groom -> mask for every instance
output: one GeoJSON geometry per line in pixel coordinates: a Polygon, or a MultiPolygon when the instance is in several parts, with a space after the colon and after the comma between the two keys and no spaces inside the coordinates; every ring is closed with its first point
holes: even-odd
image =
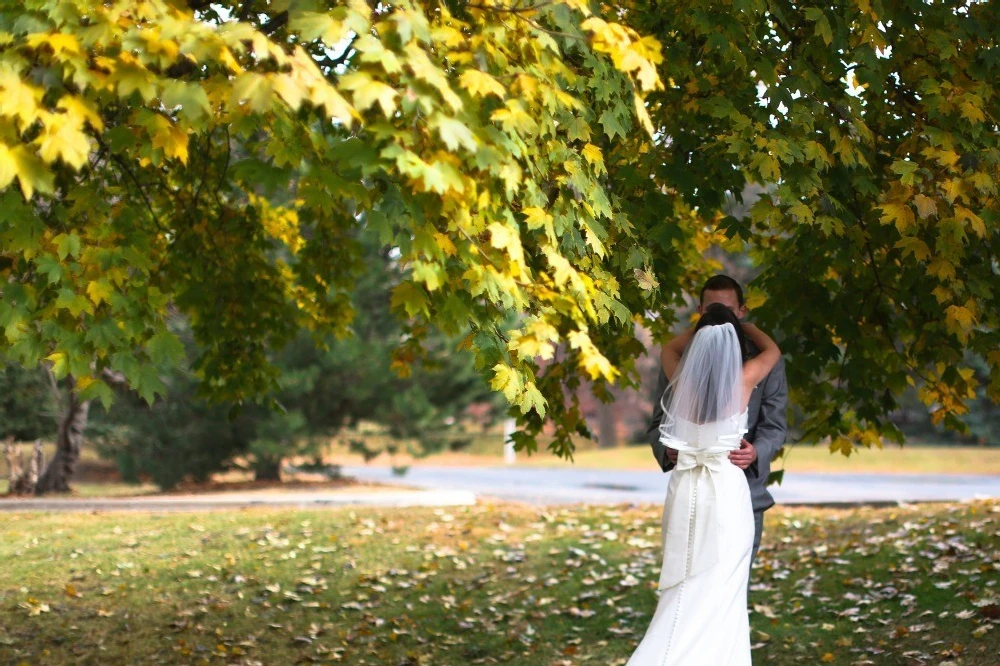
{"type": "MultiPolygon", "coordinates": [[[[730,453],[730,461],[745,471],[749,486],[754,516],[755,532],[751,564],[759,548],[762,531],[763,513],[775,503],[766,486],[772,459],[784,443],[786,430],[787,386],[783,360],[779,359],[775,366],[763,381],[754,388],[748,404],[748,431],[739,448],[730,453]]],[[[701,291],[699,314],[708,306],[715,303],[724,304],[741,320],[747,313],[742,289],[737,281],[727,275],[716,275],[707,281],[701,291]]],[[[665,374],[660,370],[655,398],[653,415],[647,431],[647,439],[657,460],[664,472],[672,470],[677,460],[677,451],[660,443],[659,427],[663,416],[661,400],[668,384],[665,374]]],[[[756,355],[757,349],[748,341],[751,356],[756,355]]]]}

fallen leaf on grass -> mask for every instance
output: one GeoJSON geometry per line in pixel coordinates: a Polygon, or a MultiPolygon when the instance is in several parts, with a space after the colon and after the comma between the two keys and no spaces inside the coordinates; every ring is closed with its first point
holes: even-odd
{"type": "Polygon", "coordinates": [[[28,616],[37,616],[43,613],[50,613],[50,608],[48,604],[29,597],[26,601],[19,604],[19,607],[28,610],[28,616]]]}
{"type": "Polygon", "coordinates": [[[972,636],[976,638],[981,638],[994,628],[992,624],[986,624],[980,626],[972,632],[972,636]]]}
{"type": "Polygon", "coordinates": [[[770,619],[774,619],[777,617],[771,607],[766,605],[758,604],[753,604],[753,610],[754,612],[762,614],[765,618],[770,619]]]}

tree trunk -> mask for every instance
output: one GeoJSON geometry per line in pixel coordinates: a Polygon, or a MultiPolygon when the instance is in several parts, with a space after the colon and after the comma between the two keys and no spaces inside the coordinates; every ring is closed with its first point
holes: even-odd
{"type": "MultiPolygon", "coordinates": [[[[618,416],[616,408],[616,401],[609,403],[600,402],[598,406],[598,426],[599,430],[598,441],[599,448],[613,448],[617,446],[617,434],[618,416]]],[[[612,394],[617,400],[617,393],[613,391],[612,394]]]]}
{"type": "Polygon", "coordinates": [[[21,483],[23,476],[23,455],[19,447],[15,447],[14,442],[14,437],[10,436],[4,443],[3,450],[7,467],[8,481],[8,487],[7,494],[14,495],[22,494],[21,483]]]}
{"type": "Polygon", "coordinates": [[[281,481],[281,466],[282,458],[258,457],[253,465],[256,481],[281,481]]]}
{"type": "Polygon", "coordinates": [[[41,495],[52,492],[65,493],[70,491],[69,483],[74,473],[79,457],[84,433],[88,419],[90,400],[81,401],[75,389],[75,384],[71,379],[65,411],[60,416],[56,442],[56,453],[35,486],[35,495],[41,495]]]}

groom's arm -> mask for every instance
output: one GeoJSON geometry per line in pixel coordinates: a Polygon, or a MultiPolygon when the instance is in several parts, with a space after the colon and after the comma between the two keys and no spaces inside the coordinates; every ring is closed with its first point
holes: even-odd
{"type": "Polygon", "coordinates": [[[762,389],[762,396],[753,445],[757,453],[757,459],[749,467],[750,472],[755,476],[759,475],[758,461],[762,459],[769,463],[784,444],[787,430],[787,382],[783,358],[779,360],[765,380],[762,389]]]}
{"type": "Polygon", "coordinates": [[[666,448],[660,441],[660,426],[663,416],[662,399],[667,387],[667,378],[661,368],[658,372],[658,378],[656,391],[653,397],[653,413],[646,432],[647,440],[651,447],[654,456],[664,472],[671,470],[675,464],[668,459],[666,448]]]}

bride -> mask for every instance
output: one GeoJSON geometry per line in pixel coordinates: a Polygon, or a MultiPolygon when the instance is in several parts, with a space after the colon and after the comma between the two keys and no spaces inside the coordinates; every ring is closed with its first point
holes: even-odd
{"type": "Polygon", "coordinates": [[[738,448],[747,428],[747,404],[753,387],[764,378],[779,359],[780,351],[771,338],[751,324],[741,324],[735,314],[721,303],[708,306],[695,327],[670,341],[662,351],[663,370],[670,380],[661,428],[661,441],[679,453],[670,479],[663,511],[663,564],[659,581],[660,598],[646,634],[626,666],[739,666],[751,664],[749,625],[746,596],[754,529],[749,487],[743,471],[728,460],[728,452],[738,448]],[[755,357],[747,360],[747,336],[760,351],[755,357]]]}

